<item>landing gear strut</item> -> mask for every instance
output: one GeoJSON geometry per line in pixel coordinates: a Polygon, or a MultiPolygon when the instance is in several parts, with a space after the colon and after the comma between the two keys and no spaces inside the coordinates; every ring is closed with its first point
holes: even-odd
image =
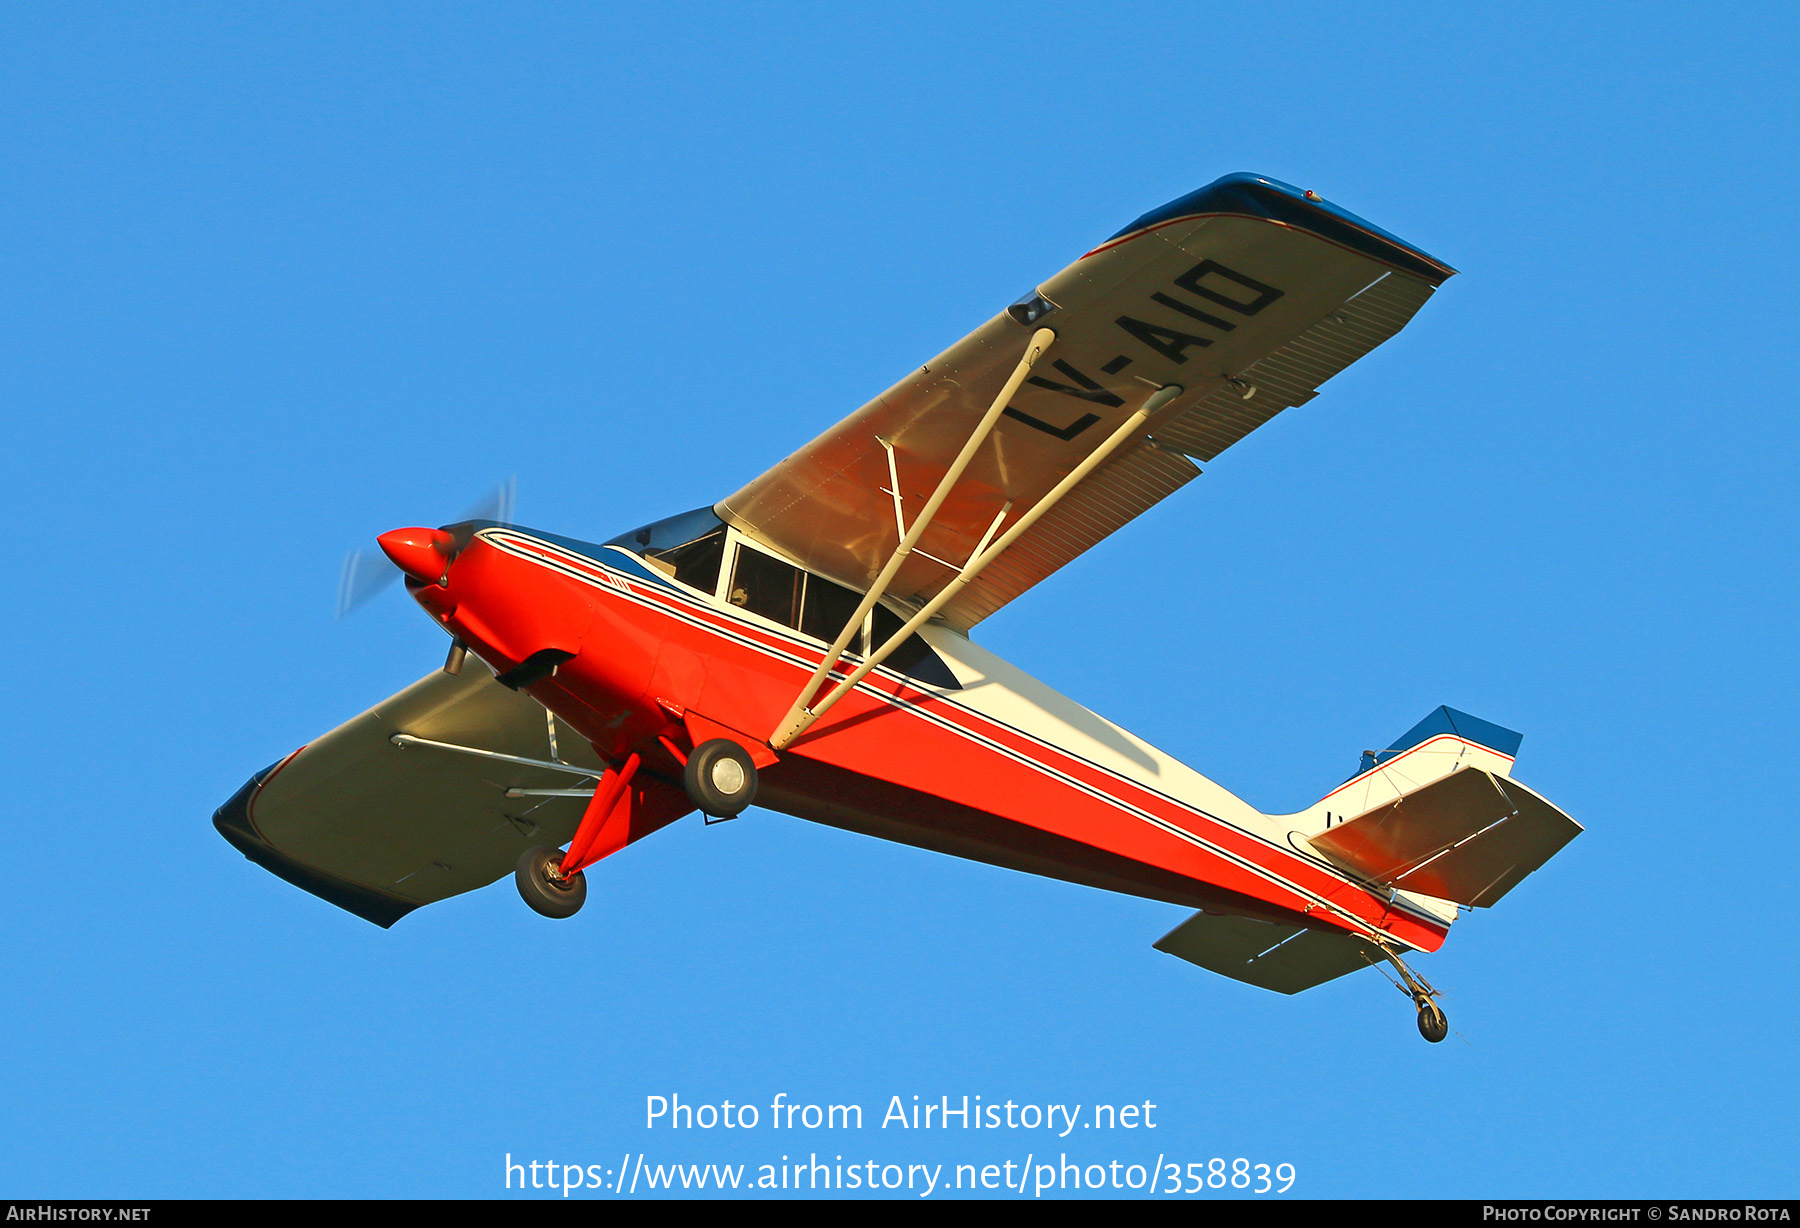
{"type": "Polygon", "coordinates": [[[1439,1043],[1448,1036],[1447,1016],[1434,1000],[1438,992],[1408,967],[1395,952],[1378,943],[1383,954],[1399,973],[1405,983],[1403,989],[1413,1000],[1417,1008],[1417,1022],[1420,1033],[1428,1042],[1439,1043]]]}
{"type": "Polygon", "coordinates": [[[526,850],[520,857],[515,870],[515,880],[519,891],[526,904],[541,915],[558,919],[573,916],[584,904],[586,893],[585,875],[580,871],[565,877],[560,868],[565,855],[561,849],[553,847],[535,847],[526,850]]]}
{"type": "Polygon", "coordinates": [[[1434,1043],[1441,1042],[1448,1034],[1447,1018],[1441,1008],[1428,997],[1418,1001],[1418,1025],[1421,1035],[1428,1041],[1434,1043]]]}

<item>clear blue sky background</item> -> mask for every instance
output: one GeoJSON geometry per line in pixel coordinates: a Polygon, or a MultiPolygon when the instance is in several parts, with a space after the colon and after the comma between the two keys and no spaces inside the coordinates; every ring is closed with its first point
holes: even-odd
{"type": "Polygon", "coordinates": [[[1795,619],[1796,19],[1791,5],[912,5],[847,17],[841,6],[7,5],[0,15],[0,441],[6,520],[0,848],[0,1195],[496,1195],[503,1157],[614,1165],[619,1155],[757,1163],[785,1154],[979,1164],[1066,1151],[1072,1159],[1293,1162],[1309,1196],[1795,1195],[1795,619]],[[521,522],[590,539],[721,497],[1144,210],[1237,169],[1307,186],[1463,269],[1398,339],[1220,458],[1200,480],[980,628],[983,643],[1271,811],[1302,807],[1440,702],[1523,731],[1518,776],[1585,822],[1588,833],[1420,967],[1447,990],[1450,1041],[1423,1044],[1406,1001],[1372,972],[1287,999],[1210,975],[1150,949],[1182,911],[892,846],[761,811],[713,829],[686,821],[593,870],[588,908],[567,924],[530,914],[506,882],[377,929],[271,878],[214,834],[209,815],[250,773],[438,665],[444,640],[396,591],[346,623],[330,615],[341,556],[391,526],[442,522],[514,474],[521,522]],[[890,1095],[1159,1105],[1155,1132],[909,1135],[874,1125],[890,1095]],[[860,1103],[873,1115],[862,1133],[645,1132],[646,1094],[860,1103]]]}

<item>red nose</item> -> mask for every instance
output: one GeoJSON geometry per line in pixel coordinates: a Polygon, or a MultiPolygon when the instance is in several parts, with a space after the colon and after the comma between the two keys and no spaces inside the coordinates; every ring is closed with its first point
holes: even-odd
{"type": "Polygon", "coordinates": [[[404,574],[424,584],[436,584],[444,575],[454,548],[454,539],[446,531],[417,527],[393,530],[381,535],[377,540],[383,551],[404,574]]]}

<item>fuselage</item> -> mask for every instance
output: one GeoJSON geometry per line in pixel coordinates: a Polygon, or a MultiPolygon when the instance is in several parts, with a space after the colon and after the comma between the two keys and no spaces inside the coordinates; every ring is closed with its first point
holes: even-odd
{"type": "MultiPolygon", "coordinates": [[[[1209,779],[1056,692],[949,628],[931,626],[762,769],[757,804],[802,818],[1010,868],[1179,904],[1379,937],[1429,951],[1442,944],[1450,918],[1427,903],[1365,883],[1304,846],[1288,820],[1262,814],[1209,779]]],[[[650,528],[600,546],[500,524],[461,526],[465,540],[439,582],[410,584],[416,600],[459,640],[581,733],[610,762],[638,753],[647,770],[674,779],[680,771],[668,733],[695,716],[754,745],[763,743],[825,655],[828,639],[844,626],[842,588],[807,573],[723,525],[671,551],[658,548],[650,528]]],[[[843,678],[862,661],[860,638],[834,675],[843,678]]]]}

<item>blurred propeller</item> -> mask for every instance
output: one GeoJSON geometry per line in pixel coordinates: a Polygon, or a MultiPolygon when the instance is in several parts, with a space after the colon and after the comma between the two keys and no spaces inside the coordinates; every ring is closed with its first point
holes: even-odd
{"type": "MultiPolygon", "coordinates": [[[[365,604],[394,582],[401,574],[381,551],[352,550],[346,557],[341,570],[336,606],[336,618],[342,619],[365,604]]],[[[516,479],[509,477],[466,511],[461,520],[486,520],[508,523],[512,521],[516,495],[516,479]]]]}
{"type": "Polygon", "coordinates": [[[467,511],[462,520],[489,520],[505,523],[512,523],[516,492],[516,478],[510,477],[497,486],[485,497],[467,511]]]}

